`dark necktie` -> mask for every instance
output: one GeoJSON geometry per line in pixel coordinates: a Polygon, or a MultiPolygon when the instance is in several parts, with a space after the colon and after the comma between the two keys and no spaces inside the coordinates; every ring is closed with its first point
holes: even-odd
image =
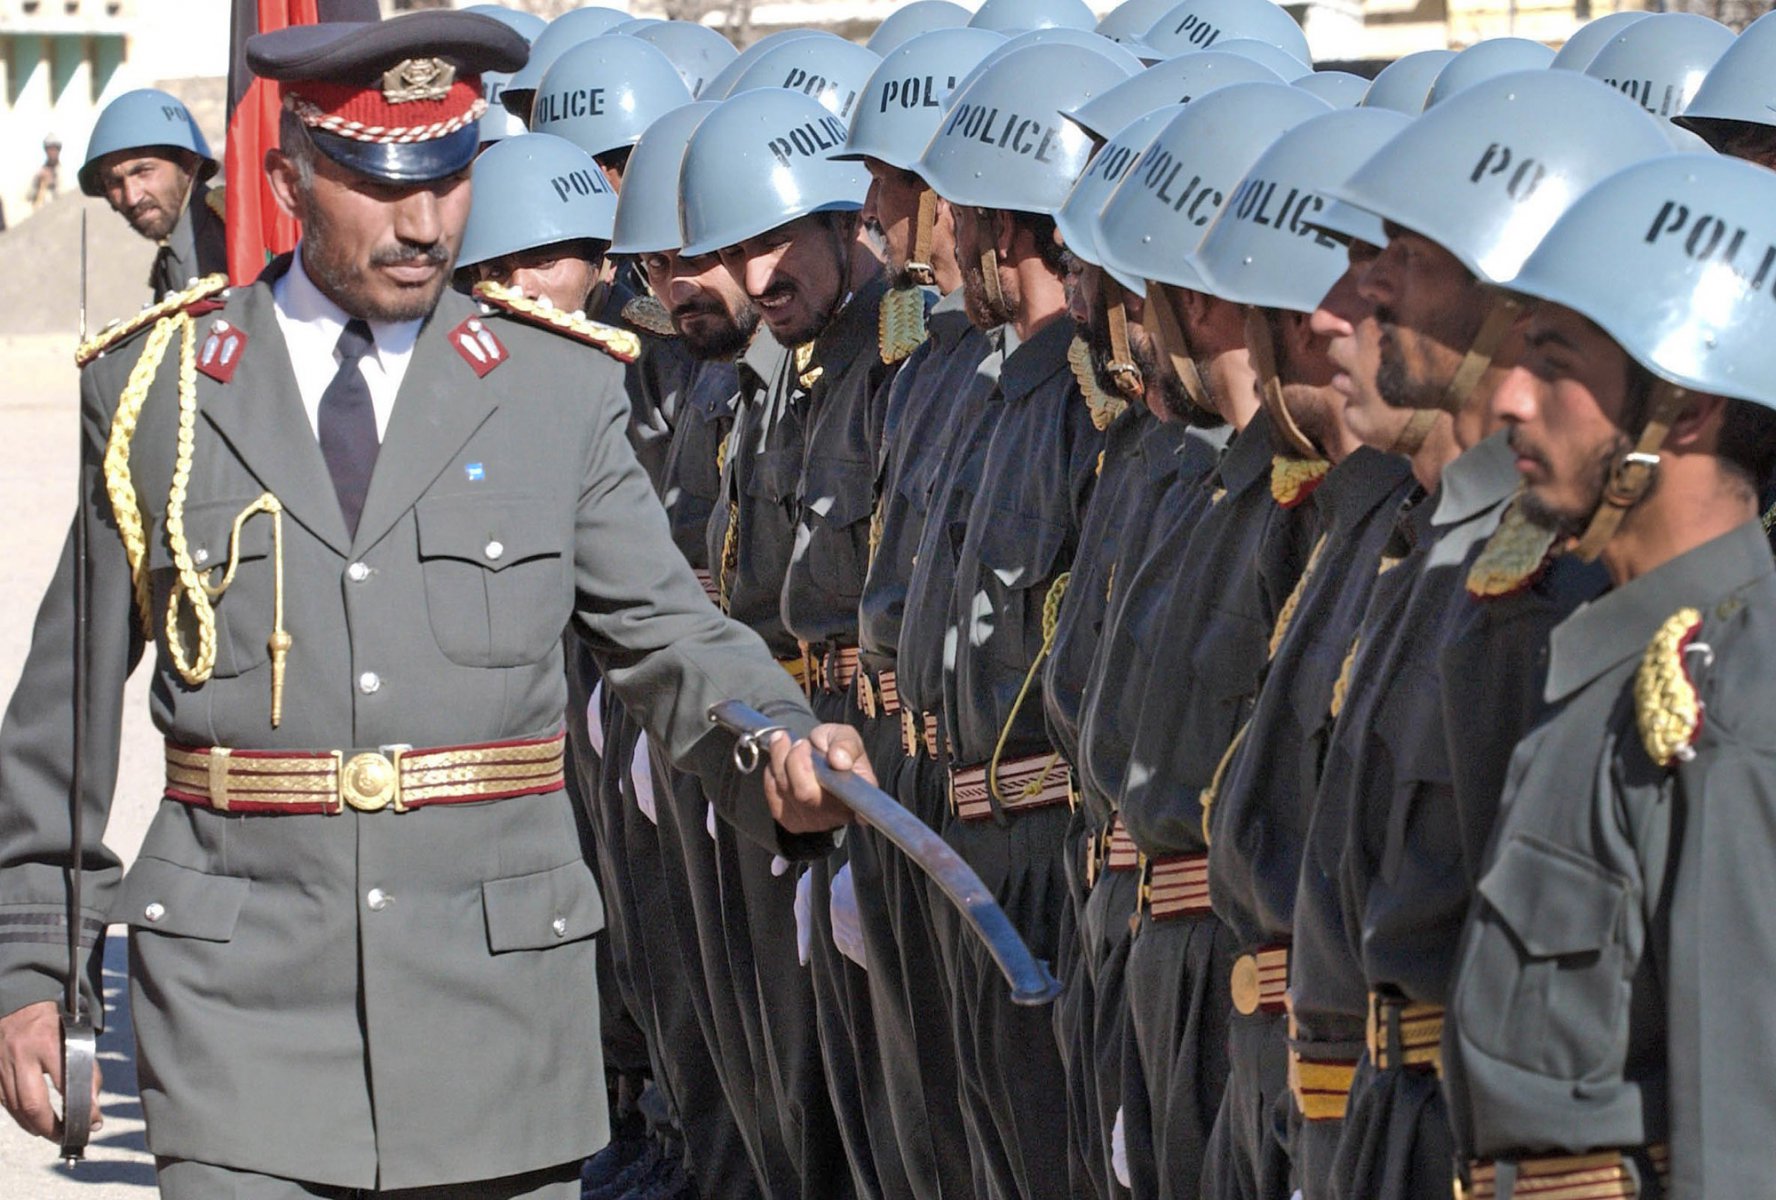
{"type": "Polygon", "coordinates": [[[373,334],[365,321],[354,318],[347,323],[335,348],[341,359],[338,371],[321,397],[317,419],[320,447],[329,470],[348,531],[355,537],[379,448],[379,441],[370,390],[358,364],[374,345],[373,334]]]}

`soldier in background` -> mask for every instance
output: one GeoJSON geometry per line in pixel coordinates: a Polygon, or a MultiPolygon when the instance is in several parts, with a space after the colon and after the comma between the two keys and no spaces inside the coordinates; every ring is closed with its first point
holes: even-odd
{"type": "Polygon", "coordinates": [[[159,245],[148,280],[156,301],[227,267],[222,190],[212,191],[207,184],[220,168],[188,108],[170,94],[154,89],[141,89],[120,95],[102,111],[88,144],[87,157],[77,176],[84,195],[103,198],[139,235],[159,245]]]}
{"type": "Polygon", "coordinates": [[[34,214],[54,201],[59,193],[60,183],[59,167],[62,142],[58,136],[52,133],[45,136],[43,141],[44,161],[34,173],[27,189],[26,198],[34,214]]]}

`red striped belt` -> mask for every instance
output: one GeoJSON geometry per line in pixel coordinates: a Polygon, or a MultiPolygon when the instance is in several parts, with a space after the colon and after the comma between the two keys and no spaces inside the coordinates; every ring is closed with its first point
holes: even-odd
{"type": "Polygon", "coordinates": [[[1086,879],[1088,887],[1093,886],[1104,872],[1123,873],[1141,870],[1142,859],[1134,842],[1119,814],[1114,814],[1107,828],[1092,836],[1087,846],[1086,879]]]}
{"type": "Polygon", "coordinates": [[[1206,854],[1165,855],[1147,860],[1140,895],[1140,903],[1154,921],[1209,914],[1212,910],[1209,896],[1208,873],[1208,858],[1206,854]]]}
{"type": "Polygon", "coordinates": [[[855,646],[847,647],[830,646],[823,650],[808,643],[801,643],[802,653],[809,666],[809,678],[813,686],[817,686],[830,693],[842,693],[848,690],[860,667],[859,651],[855,646]]]}
{"type": "Polygon", "coordinates": [[[860,711],[867,717],[872,719],[897,715],[902,713],[895,672],[890,669],[872,673],[866,669],[859,672],[857,700],[860,711]]]}
{"type": "Polygon", "coordinates": [[[1445,1009],[1439,1005],[1409,1002],[1404,999],[1371,992],[1369,996],[1367,1043],[1371,1059],[1377,1070],[1396,1068],[1423,1070],[1442,1076],[1441,1052],[1445,1009]]]}
{"type": "Polygon", "coordinates": [[[1288,946],[1270,946],[1242,956],[1236,960],[1230,974],[1230,992],[1235,1010],[1244,1016],[1259,1012],[1278,1013],[1287,1010],[1288,946]]]}
{"type": "MultiPolygon", "coordinates": [[[[1515,1182],[1507,1189],[1501,1189],[1496,1162],[1476,1162],[1469,1165],[1467,1183],[1457,1180],[1455,1190],[1456,1200],[1497,1200],[1504,1195],[1516,1200],[1635,1200],[1642,1195],[1638,1172],[1626,1154],[1612,1150],[1581,1155],[1540,1157],[1515,1160],[1515,1182]]],[[[1663,1179],[1668,1170],[1668,1148],[1660,1144],[1646,1149],[1656,1173],[1663,1179]]]]}
{"type": "Polygon", "coordinates": [[[165,744],[167,796],[185,803],[227,812],[278,814],[337,814],[347,807],[370,813],[390,807],[399,812],[435,805],[495,800],[556,791],[564,787],[564,736],[560,734],[548,738],[420,749],[394,745],[371,751],[264,751],[165,744]]]}
{"type": "MultiPolygon", "coordinates": [[[[1000,760],[997,768],[998,808],[1009,815],[1070,802],[1069,770],[1058,754],[1050,753],[1000,760]]],[[[994,817],[994,803],[989,791],[989,765],[952,770],[950,776],[950,800],[953,813],[962,821],[980,821],[994,817]]]]}
{"type": "Polygon", "coordinates": [[[1308,1121],[1341,1120],[1345,1117],[1356,1065],[1354,1061],[1305,1059],[1291,1046],[1289,1053],[1288,1077],[1290,1089],[1299,1112],[1308,1121]]]}
{"type": "Polygon", "coordinates": [[[903,707],[900,712],[902,725],[902,741],[909,758],[917,758],[922,749],[927,756],[934,760],[938,757],[938,719],[935,713],[926,713],[922,717],[903,707]]]}

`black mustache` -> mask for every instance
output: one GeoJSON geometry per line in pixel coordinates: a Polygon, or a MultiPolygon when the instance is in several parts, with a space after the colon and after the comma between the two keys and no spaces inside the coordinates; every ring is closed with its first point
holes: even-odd
{"type": "Polygon", "coordinates": [[[435,266],[445,266],[450,260],[449,251],[438,242],[423,246],[407,244],[375,251],[370,260],[372,266],[404,265],[421,262],[435,266]]]}

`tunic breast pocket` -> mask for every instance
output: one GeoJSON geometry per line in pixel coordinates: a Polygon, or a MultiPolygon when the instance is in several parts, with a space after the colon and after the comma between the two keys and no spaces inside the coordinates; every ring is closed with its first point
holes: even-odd
{"type": "Polygon", "coordinates": [[[537,498],[511,495],[430,497],[416,506],[419,549],[430,625],[441,651],[453,662],[470,667],[512,667],[538,662],[557,646],[571,612],[572,596],[566,529],[537,498]]]}
{"type": "Polygon", "coordinates": [[[1582,1081],[1619,1067],[1627,1044],[1625,1010],[1630,985],[1623,926],[1629,902],[1629,888],[1623,879],[1581,854],[1524,832],[1507,839],[1478,888],[1484,902],[1476,908],[1471,947],[1461,967],[1461,1023],[1464,1034],[1485,1054],[1555,1080],[1582,1081]]]}
{"type": "MultiPolygon", "coordinates": [[[[219,679],[239,676],[265,663],[269,657],[269,638],[273,631],[275,592],[272,516],[260,512],[243,521],[238,539],[233,536],[234,520],[258,498],[252,496],[188,504],[183,515],[184,540],[194,568],[207,585],[220,584],[233,555],[239,556],[235,575],[224,594],[210,602],[215,617],[217,649],[212,676],[219,679]]],[[[154,531],[147,556],[154,583],[151,627],[157,637],[164,637],[168,597],[179,581],[163,518],[154,531]]],[[[198,644],[189,603],[181,602],[181,634],[189,656],[198,644]]]]}
{"type": "Polygon", "coordinates": [[[801,507],[806,542],[797,549],[806,556],[808,575],[821,589],[842,597],[860,596],[868,555],[868,521],[873,511],[874,473],[869,463],[840,460],[814,460],[809,463],[801,507]]]}
{"type": "Polygon", "coordinates": [[[975,645],[985,645],[991,658],[1018,670],[1026,670],[1042,644],[1042,608],[1056,573],[1066,538],[1065,528],[1021,512],[993,509],[979,535],[978,553],[982,569],[979,578],[987,594],[969,600],[975,627],[970,633],[975,645]]]}

